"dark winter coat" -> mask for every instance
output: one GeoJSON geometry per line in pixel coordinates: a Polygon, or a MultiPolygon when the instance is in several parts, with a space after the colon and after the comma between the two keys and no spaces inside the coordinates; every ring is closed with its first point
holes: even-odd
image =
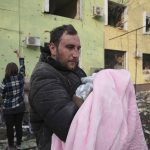
{"type": "Polygon", "coordinates": [[[81,82],[80,78],[85,76],[85,74],[82,69],[78,68],[77,67],[75,71],[70,71],[63,67],[45,53],[43,53],[40,60],[36,66],[31,77],[30,85],[29,100],[31,106],[30,117],[31,122],[34,133],[35,133],[38,146],[39,150],[50,150],[51,144],[51,136],[54,132],[61,140],[65,141],[67,136],[70,125],[73,118],[78,109],[78,108],[72,100],[72,97],[75,92],[77,88],[81,83],[81,82]]]}

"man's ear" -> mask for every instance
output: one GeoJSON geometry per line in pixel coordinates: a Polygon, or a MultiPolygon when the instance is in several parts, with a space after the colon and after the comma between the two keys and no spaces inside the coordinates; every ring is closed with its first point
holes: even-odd
{"type": "Polygon", "coordinates": [[[55,44],[54,43],[50,43],[49,46],[50,51],[51,53],[51,57],[54,58],[56,57],[57,48],[55,44]]]}

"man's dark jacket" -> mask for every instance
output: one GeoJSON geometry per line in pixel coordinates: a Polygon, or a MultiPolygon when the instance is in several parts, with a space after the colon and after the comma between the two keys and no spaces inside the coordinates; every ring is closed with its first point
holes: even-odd
{"type": "Polygon", "coordinates": [[[61,140],[65,141],[67,136],[70,125],[73,118],[78,109],[76,105],[72,100],[72,96],[74,95],[77,88],[81,83],[81,82],[80,78],[86,76],[83,70],[78,67],[73,71],[68,70],[62,66],[60,64],[50,57],[50,54],[49,54],[42,49],[42,52],[40,60],[37,64],[32,74],[31,78],[30,83],[29,102],[31,107],[30,114],[30,119],[32,127],[32,129],[35,134],[39,150],[50,150],[51,144],[51,136],[54,132],[61,140]]]}

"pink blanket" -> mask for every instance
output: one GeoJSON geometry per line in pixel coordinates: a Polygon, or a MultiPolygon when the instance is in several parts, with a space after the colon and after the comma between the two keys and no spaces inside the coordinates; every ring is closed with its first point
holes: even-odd
{"type": "Polygon", "coordinates": [[[53,134],[52,141],[52,150],[148,150],[142,130],[140,118],[138,113],[135,94],[133,85],[131,82],[129,72],[125,70],[115,70],[107,69],[101,71],[97,73],[93,83],[93,90],[87,98],[84,103],[78,111],[75,116],[72,122],[67,138],[66,143],[62,143],[57,136],[53,134]]]}

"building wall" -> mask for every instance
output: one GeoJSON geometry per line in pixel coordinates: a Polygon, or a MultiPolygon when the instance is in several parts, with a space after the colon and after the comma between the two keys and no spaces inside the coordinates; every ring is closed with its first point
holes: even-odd
{"type": "MultiPolygon", "coordinates": [[[[127,53],[127,69],[130,71],[132,79],[135,84],[141,84],[145,83],[146,84],[150,82],[148,81],[146,81],[145,78],[146,76],[143,72],[142,64],[143,64],[142,58],[139,59],[135,58],[135,52],[136,50],[142,53],[146,53],[150,54],[150,36],[148,35],[143,34],[143,28],[137,30],[137,40],[136,37],[136,29],[137,29],[143,26],[143,15],[144,11],[150,12],[150,9],[149,0],[136,1],[134,0],[122,0],[124,1],[118,0],[112,0],[119,3],[124,2],[127,7],[127,17],[128,27],[127,31],[123,30],[122,30],[119,28],[112,27],[107,25],[105,25],[105,34],[104,45],[105,49],[110,49],[126,51],[127,53]],[[116,36],[122,35],[124,35],[119,37],[116,36]],[[137,49],[136,46],[136,42],[137,44],[137,49]],[[118,38],[113,38],[116,37],[117,37],[118,38]],[[129,32],[132,31],[134,32],[129,32]]],[[[106,2],[108,0],[104,1],[106,2]]]]}
{"type": "MultiPolygon", "coordinates": [[[[35,65],[39,58],[40,52],[39,47],[27,47],[24,41],[26,36],[35,36],[40,37],[41,41],[41,45],[44,45],[44,42],[49,42],[49,31],[55,27],[64,24],[72,24],[77,30],[79,34],[82,48],[81,49],[80,66],[85,70],[87,74],[91,74],[91,68],[99,68],[103,67],[104,58],[103,55],[103,26],[104,28],[103,21],[103,17],[97,18],[93,18],[93,7],[96,1],[91,0],[87,3],[86,1],[82,0],[82,19],[72,19],[48,14],[44,14],[43,11],[44,0],[12,0],[14,1],[6,0],[0,0],[0,46],[0,79],[2,79],[4,75],[5,69],[6,64],[12,61],[18,63],[16,56],[13,51],[20,48],[21,53],[25,56],[26,70],[26,76],[30,76],[35,65]]],[[[103,6],[103,0],[97,0],[97,5],[103,6]]]]}

